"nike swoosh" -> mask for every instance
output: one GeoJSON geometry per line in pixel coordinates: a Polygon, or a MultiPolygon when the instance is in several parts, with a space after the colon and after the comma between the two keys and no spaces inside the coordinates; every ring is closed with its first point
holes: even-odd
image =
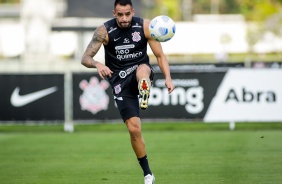
{"type": "Polygon", "coordinates": [[[123,101],[123,97],[118,97],[114,96],[114,100],[115,99],[122,101],[123,101]]]}
{"type": "Polygon", "coordinates": [[[118,38],[113,40],[115,41],[119,40],[121,37],[118,38]]]}
{"type": "Polygon", "coordinates": [[[15,107],[21,107],[26,105],[37,100],[57,91],[57,87],[53,87],[38,91],[24,95],[19,95],[20,88],[18,86],[13,92],[11,96],[10,103],[15,107]]]}

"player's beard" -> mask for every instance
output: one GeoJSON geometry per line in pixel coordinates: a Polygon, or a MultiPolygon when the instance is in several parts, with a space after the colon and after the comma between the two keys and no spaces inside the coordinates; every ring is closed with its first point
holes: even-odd
{"type": "Polygon", "coordinates": [[[119,22],[117,21],[118,24],[120,28],[121,28],[125,29],[130,27],[131,25],[131,21],[125,22],[119,22]]]}

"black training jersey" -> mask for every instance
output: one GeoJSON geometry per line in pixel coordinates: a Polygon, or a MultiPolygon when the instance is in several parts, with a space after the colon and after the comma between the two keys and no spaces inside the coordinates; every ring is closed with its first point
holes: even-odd
{"type": "Polygon", "coordinates": [[[109,40],[107,45],[104,45],[105,53],[105,63],[115,74],[119,74],[122,70],[123,71],[135,70],[139,64],[149,63],[149,58],[147,54],[147,40],[144,33],[143,22],[145,21],[142,19],[137,17],[133,17],[131,25],[129,28],[120,28],[117,23],[115,18],[108,21],[104,23],[108,33],[108,38],[109,40]]]}

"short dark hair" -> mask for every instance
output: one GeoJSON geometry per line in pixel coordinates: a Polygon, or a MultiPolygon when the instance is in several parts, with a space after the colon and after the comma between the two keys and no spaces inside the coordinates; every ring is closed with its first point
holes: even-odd
{"type": "Polygon", "coordinates": [[[130,0],[115,0],[114,7],[115,8],[118,4],[124,6],[128,5],[132,6],[132,1],[130,0]]]}

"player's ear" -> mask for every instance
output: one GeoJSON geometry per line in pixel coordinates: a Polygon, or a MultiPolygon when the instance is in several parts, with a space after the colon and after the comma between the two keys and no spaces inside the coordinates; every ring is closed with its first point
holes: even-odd
{"type": "Polygon", "coordinates": [[[116,15],[114,14],[116,14],[114,9],[112,12],[114,17],[116,17],[116,15]]]}
{"type": "Polygon", "coordinates": [[[132,16],[134,16],[135,12],[134,8],[132,8],[132,16]]]}

